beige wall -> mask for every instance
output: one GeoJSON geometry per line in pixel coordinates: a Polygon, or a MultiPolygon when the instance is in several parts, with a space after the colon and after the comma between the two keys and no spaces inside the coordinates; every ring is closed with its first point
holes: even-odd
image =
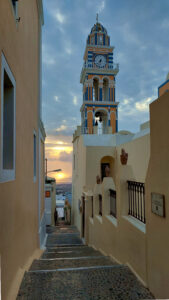
{"type": "Polygon", "coordinates": [[[81,232],[81,216],[79,212],[78,201],[81,200],[82,192],[83,188],[86,184],[86,150],[84,146],[83,145],[83,140],[81,135],[80,137],[75,139],[73,146],[73,155],[75,155],[75,170],[73,165],[72,187],[72,199],[74,199],[75,200],[71,202],[73,207],[72,212],[73,212],[72,217],[74,223],[78,228],[81,232]]]}
{"type": "Polygon", "coordinates": [[[168,182],[169,178],[169,123],[168,113],[169,111],[169,92],[167,92],[150,105],[150,118],[151,140],[151,153],[149,165],[146,180],[146,196],[147,228],[147,254],[148,276],[148,283],[151,291],[155,294],[156,298],[169,298],[169,286],[168,282],[169,278],[169,210],[169,186],[168,182]],[[166,217],[164,218],[156,215],[151,212],[151,192],[159,193],[165,196],[165,205],[166,217]]]}
{"type": "MultiPolygon", "coordinates": [[[[0,183],[0,245],[2,276],[2,299],[6,299],[18,268],[23,266],[27,260],[38,246],[38,144],[37,145],[37,179],[35,183],[33,181],[33,132],[35,129],[37,136],[38,143],[38,100],[39,94],[38,88],[39,84],[38,80],[39,62],[38,56],[39,48],[38,42],[39,40],[38,36],[39,32],[37,2],[36,0],[23,0],[18,2],[19,8],[18,16],[21,17],[20,23],[16,24],[10,0],[0,0],[0,66],[1,64],[1,53],[3,52],[10,68],[16,81],[16,180],[5,183],[0,183]]],[[[0,106],[2,100],[0,97],[0,106]]]]}
{"type": "MultiPolygon", "coordinates": [[[[84,147],[82,141],[82,137],[79,138],[82,144],[74,146],[74,151],[83,163],[78,170],[78,181],[75,180],[75,175],[73,178],[74,192],[78,192],[78,197],[73,197],[73,205],[77,207],[77,199],[83,195],[85,196],[85,201],[86,213],[85,218],[86,222],[85,233],[85,239],[87,243],[102,251],[104,253],[110,255],[118,261],[129,265],[134,270],[144,283],[147,283],[146,258],[146,226],[140,222],[128,216],[128,195],[127,180],[132,180],[145,183],[146,174],[150,155],[150,135],[148,134],[116,147],[103,147],[98,146],[96,147],[90,146],[84,147]],[[96,183],[96,176],[101,174],[101,162],[106,162],[110,160],[110,156],[112,161],[112,171],[111,169],[112,178],[105,178],[102,184],[98,185],[96,183]],[[109,188],[116,189],[117,197],[117,220],[109,215],[109,188]],[[98,217],[98,194],[101,193],[103,198],[103,217],[98,217]],[[128,162],[126,166],[121,166],[120,157],[122,147],[128,154],[128,162]],[[91,218],[91,198],[89,195],[93,190],[94,204],[94,219],[91,218]],[[80,175],[84,172],[83,167],[86,173],[85,176],[80,175]],[[83,156],[86,150],[86,154],[83,156]]],[[[81,230],[81,218],[82,214],[77,210],[73,209],[77,226],[81,230]]]]}
{"type": "Polygon", "coordinates": [[[129,180],[135,180],[141,182],[145,182],[146,174],[148,166],[150,155],[150,135],[148,134],[136,139],[135,139],[130,142],[121,145],[117,147],[117,151],[116,170],[117,170],[120,165],[121,165],[120,160],[121,149],[124,148],[126,153],[128,153],[128,161],[127,166],[130,166],[131,170],[130,174],[129,175],[129,180]]]}

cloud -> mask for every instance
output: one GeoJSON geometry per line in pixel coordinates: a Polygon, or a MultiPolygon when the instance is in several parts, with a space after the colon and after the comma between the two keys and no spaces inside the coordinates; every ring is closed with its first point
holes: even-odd
{"type": "Polygon", "coordinates": [[[164,29],[169,29],[169,20],[167,19],[163,20],[163,21],[161,25],[161,28],[164,29]]]}
{"type": "Polygon", "coordinates": [[[59,97],[58,96],[54,96],[54,98],[56,102],[60,102],[59,97]]]}
{"type": "Polygon", "coordinates": [[[105,6],[105,1],[101,1],[101,4],[100,2],[97,8],[97,12],[100,13],[104,10],[105,6]]]}
{"type": "Polygon", "coordinates": [[[43,64],[48,65],[46,66],[51,66],[56,64],[56,60],[55,59],[51,54],[49,51],[49,50],[46,45],[43,44],[42,47],[42,60],[43,64]]]}
{"type": "Polygon", "coordinates": [[[67,23],[66,22],[66,16],[62,14],[59,10],[52,12],[53,17],[61,24],[67,23]]]}
{"type": "Polygon", "coordinates": [[[63,151],[61,152],[60,153],[58,159],[61,161],[65,161],[67,162],[70,161],[68,162],[72,161],[72,152],[70,153],[65,152],[67,151],[63,151]]]}
{"type": "Polygon", "coordinates": [[[142,100],[144,101],[136,102],[135,105],[136,109],[140,111],[145,112],[149,111],[149,104],[153,101],[155,97],[153,96],[151,97],[147,97],[149,98],[142,100]]]}
{"type": "Polygon", "coordinates": [[[62,125],[56,129],[56,132],[59,132],[67,130],[67,126],[66,125],[62,125]]]}
{"type": "Polygon", "coordinates": [[[51,133],[54,135],[61,135],[72,136],[74,131],[76,127],[77,126],[67,126],[63,124],[61,125],[59,125],[61,126],[57,128],[51,133]]]}
{"type": "Polygon", "coordinates": [[[78,104],[77,96],[74,96],[73,99],[73,103],[76,107],[78,104]]]}

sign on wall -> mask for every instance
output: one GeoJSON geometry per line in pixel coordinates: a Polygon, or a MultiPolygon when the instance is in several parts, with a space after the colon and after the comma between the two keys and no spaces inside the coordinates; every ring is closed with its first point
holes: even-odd
{"type": "Polygon", "coordinates": [[[156,193],[151,193],[151,200],[152,208],[152,212],[157,215],[163,217],[165,217],[165,200],[164,195],[156,193]]]}

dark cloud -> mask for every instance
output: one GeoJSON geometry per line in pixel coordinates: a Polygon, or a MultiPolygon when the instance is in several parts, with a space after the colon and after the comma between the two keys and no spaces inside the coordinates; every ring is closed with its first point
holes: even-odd
{"type": "Polygon", "coordinates": [[[65,152],[67,151],[64,151],[60,152],[58,159],[60,161],[68,162],[72,161],[72,152],[70,153],[65,152]]]}

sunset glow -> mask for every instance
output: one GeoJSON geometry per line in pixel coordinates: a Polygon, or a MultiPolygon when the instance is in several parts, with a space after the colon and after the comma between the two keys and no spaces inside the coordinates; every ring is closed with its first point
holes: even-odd
{"type": "Polygon", "coordinates": [[[45,149],[47,161],[47,167],[48,171],[54,170],[56,169],[60,169],[63,171],[59,172],[52,172],[47,175],[55,178],[57,183],[64,183],[71,182],[72,172],[72,139],[71,137],[59,136],[51,136],[49,135],[46,139],[45,145],[45,149]]]}

